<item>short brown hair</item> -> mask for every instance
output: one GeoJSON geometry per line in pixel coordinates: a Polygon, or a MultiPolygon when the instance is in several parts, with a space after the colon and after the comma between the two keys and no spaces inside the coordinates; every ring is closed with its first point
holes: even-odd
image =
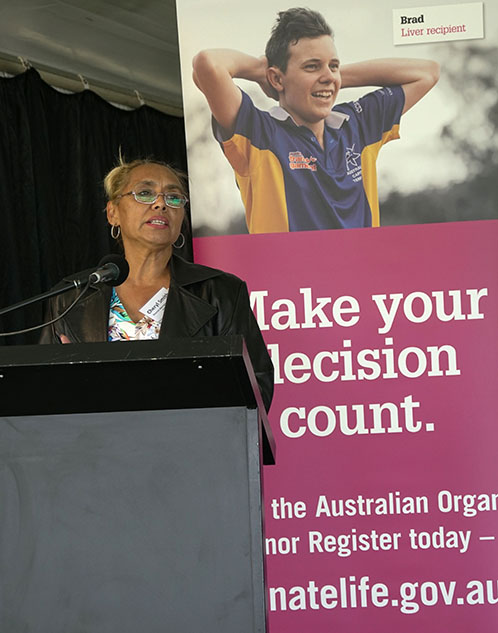
{"type": "Polygon", "coordinates": [[[333,31],[320,13],[307,8],[295,7],[278,13],[277,20],[272,30],[271,36],[266,45],[265,54],[268,62],[268,66],[275,66],[285,73],[287,69],[287,65],[290,55],[289,46],[296,43],[303,38],[316,38],[325,35],[333,37],[333,31]]]}

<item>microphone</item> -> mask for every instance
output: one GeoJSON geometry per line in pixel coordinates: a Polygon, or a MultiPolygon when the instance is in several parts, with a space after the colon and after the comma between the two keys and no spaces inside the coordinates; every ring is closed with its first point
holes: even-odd
{"type": "Polygon", "coordinates": [[[67,277],[63,280],[74,284],[77,288],[88,283],[92,286],[97,286],[101,284],[105,284],[111,286],[117,286],[123,283],[129,275],[129,266],[127,261],[122,255],[110,254],[101,259],[96,269],[92,271],[88,271],[80,277],[67,277]]]}
{"type": "Polygon", "coordinates": [[[91,285],[105,284],[111,286],[119,286],[125,281],[129,273],[129,265],[125,258],[121,255],[115,255],[111,254],[104,257],[99,263],[97,268],[89,277],[89,281],[91,285]]]}

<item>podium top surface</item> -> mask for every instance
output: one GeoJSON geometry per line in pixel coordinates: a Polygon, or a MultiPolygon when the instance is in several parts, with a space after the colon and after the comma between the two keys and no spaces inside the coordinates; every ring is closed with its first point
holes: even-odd
{"type": "Polygon", "coordinates": [[[262,421],[264,463],[274,463],[274,442],[252,366],[243,338],[239,335],[193,339],[163,338],[157,340],[109,343],[95,343],[15,346],[0,348],[0,415],[5,416],[124,411],[245,406],[249,408],[259,408],[262,421]]]}

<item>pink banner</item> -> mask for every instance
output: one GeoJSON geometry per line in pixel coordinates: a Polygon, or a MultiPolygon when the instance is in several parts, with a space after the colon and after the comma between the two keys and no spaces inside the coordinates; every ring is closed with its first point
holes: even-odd
{"type": "Polygon", "coordinates": [[[269,623],[270,633],[358,633],[429,633],[433,631],[495,633],[498,627],[498,519],[497,401],[498,349],[497,324],[498,304],[498,221],[486,221],[350,230],[200,238],[195,241],[195,261],[231,271],[248,281],[253,306],[276,367],[276,395],[269,415],[278,447],[277,466],[265,468],[266,539],[269,623]]]}
{"type": "Polygon", "coordinates": [[[417,7],[390,0],[334,4],[318,0],[310,7],[316,31],[304,31],[303,10],[271,0],[202,3],[178,0],[178,16],[196,261],[237,273],[249,283],[253,306],[276,368],[276,395],[269,415],[278,447],[277,466],[264,469],[269,633],[494,633],[498,628],[498,462],[496,458],[498,234],[496,180],[498,5],[463,2],[442,5],[434,0],[417,7]],[[277,57],[278,41],[295,28],[294,19],[302,25],[286,48],[286,61],[277,57]],[[316,12],[332,27],[333,36],[319,29],[316,12]]]}

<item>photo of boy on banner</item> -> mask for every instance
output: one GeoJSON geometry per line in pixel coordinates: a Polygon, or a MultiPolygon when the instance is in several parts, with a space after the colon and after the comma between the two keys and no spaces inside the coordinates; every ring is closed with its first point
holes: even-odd
{"type": "Polygon", "coordinates": [[[440,68],[435,61],[414,59],[379,59],[342,65],[334,41],[333,31],[319,12],[303,8],[292,8],[279,13],[263,56],[257,58],[235,50],[215,49],[201,51],[193,60],[193,80],[206,98],[213,116],[213,131],[234,171],[245,209],[249,233],[263,233],[379,226],[380,218],[377,185],[376,160],[381,147],[390,140],[399,138],[399,119],[437,83],[440,68]],[[277,99],[280,105],[266,112],[257,108],[249,96],[233,82],[237,77],[255,82],[267,96],[277,99]],[[376,86],[382,87],[352,102],[336,104],[341,87],[376,86]]]}
{"type": "MultiPolygon", "coordinates": [[[[496,67],[498,60],[496,6],[485,5],[486,33],[482,3],[426,4],[425,31],[439,32],[438,24],[459,24],[466,20],[461,11],[472,11],[481,28],[447,35],[402,40],[400,32],[423,32],[421,26],[401,24],[399,14],[422,14],[421,8],[402,9],[405,3],[380,0],[374,5],[363,0],[331,7],[321,0],[316,0],[309,11],[322,17],[309,36],[298,39],[296,44],[283,42],[284,57],[265,65],[267,45],[272,55],[274,37],[270,32],[297,9],[268,0],[234,4],[230,10],[219,0],[213,0],[208,6],[196,0],[178,0],[183,93],[194,231],[196,237],[337,227],[386,226],[496,219],[498,206],[495,177],[498,155],[495,139],[498,133],[496,67]],[[327,41],[335,50],[328,60],[339,59],[340,90],[336,80],[316,81],[317,95],[310,103],[329,111],[306,123],[300,118],[302,104],[285,103],[289,74],[288,52],[292,61],[304,42],[327,41]],[[396,116],[381,121],[386,103],[396,103],[377,89],[410,84],[410,92],[418,80],[433,83],[440,69],[438,84],[424,94],[396,123],[396,116]],[[240,108],[252,117],[232,134],[213,114],[218,95],[223,97],[235,123],[240,108]],[[322,146],[309,126],[317,126],[322,118],[325,142],[332,140],[333,147],[322,146]],[[212,71],[213,63],[220,75],[203,79],[203,73],[212,71]],[[379,59],[396,63],[380,67],[379,59]],[[338,117],[350,116],[338,128],[338,117]],[[387,142],[400,136],[400,143],[387,142]],[[258,126],[249,130],[251,121],[258,126]]],[[[301,17],[290,24],[299,38],[301,17]]]]}

